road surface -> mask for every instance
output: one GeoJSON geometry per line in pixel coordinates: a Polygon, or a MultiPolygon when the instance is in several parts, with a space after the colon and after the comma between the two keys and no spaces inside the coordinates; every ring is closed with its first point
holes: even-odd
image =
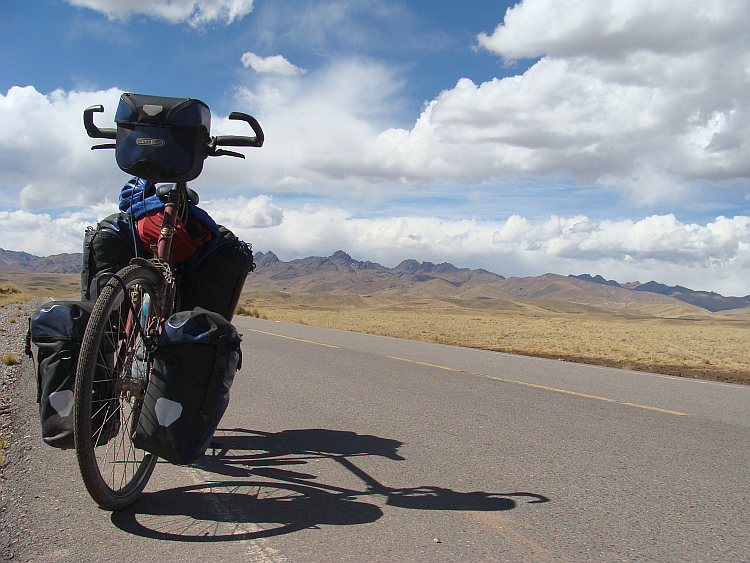
{"type": "Polygon", "coordinates": [[[15,441],[7,459],[3,524],[11,542],[2,553],[16,561],[61,562],[97,561],[418,562],[540,561],[750,561],[750,387],[670,377],[237,317],[235,323],[243,334],[243,369],[237,374],[229,408],[216,438],[223,446],[187,468],[160,463],[142,498],[132,508],[113,514],[98,509],[87,496],[77,472],[74,453],[52,449],[41,442],[35,411],[34,376],[29,364],[17,391],[15,441]]]}

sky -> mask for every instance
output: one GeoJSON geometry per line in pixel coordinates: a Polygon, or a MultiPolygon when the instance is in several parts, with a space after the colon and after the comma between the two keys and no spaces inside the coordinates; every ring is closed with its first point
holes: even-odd
{"type": "Polygon", "coordinates": [[[739,296],[750,295],[750,30],[750,4],[745,0],[493,0],[129,0],[0,0],[0,248],[42,255],[81,251],[84,229],[116,210],[119,190],[129,177],[116,166],[113,151],[92,151],[82,124],[82,110],[97,103],[105,106],[95,123],[111,128],[119,97],[124,92],[202,99],[212,110],[212,134],[245,134],[247,126],[226,119],[233,110],[253,114],[260,122],[267,138],[263,148],[242,149],[247,159],[209,158],[192,187],[201,195],[201,207],[261,252],[274,251],[283,261],[338,251],[393,267],[406,258],[489,270],[507,277],[588,273],[623,282],[652,281],[739,296]]]}

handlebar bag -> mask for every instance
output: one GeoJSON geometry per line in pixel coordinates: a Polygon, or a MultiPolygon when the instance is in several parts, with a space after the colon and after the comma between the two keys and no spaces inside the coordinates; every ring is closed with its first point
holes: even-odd
{"type": "Polygon", "coordinates": [[[116,139],[116,159],[120,168],[127,173],[153,182],[186,182],[194,179],[201,173],[210,139],[211,114],[208,105],[197,99],[162,97],[125,93],[121,96],[115,117],[117,126],[116,139]]]}
{"type": "MultiPolygon", "coordinates": [[[[51,446],[67,450],[74,447],[73,426],[73,404],[75,377],[81,344],[94,303],[66,300],[48,302],[40,306],[30,320],[30,327],[27,336],[27,355],[32,356],[31,343],[37,347],[37,397],[43,441],[51,446]]],[[[94,385],[94,404],[102,405],[92,422],[92,431],[98,434],[97,445],[103,445],[116,435],[120,428],[119,406],[112,387],[103,376],[100,382],[94,385]]],[[[112,361],[114,352],[102,352],[103,361],[112,361]]]]}
{"type": "Polygon", "coordinates": [[[241,367],[240,336],[233,325],[220,315],[200,308],[176,313],[167,320],[152,356],[152,365],[150,377],[133,440],[135,446],[158,456],[174,464],[182,465],[191,463],[204,454],[229,403],[229,392],[237,369],[241,367]]]}

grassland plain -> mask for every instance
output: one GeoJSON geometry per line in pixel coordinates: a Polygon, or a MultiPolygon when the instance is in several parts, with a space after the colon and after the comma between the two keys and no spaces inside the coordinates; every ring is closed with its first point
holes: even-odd
{"type": "MultiPolygon", "coordinates": [[[[366,296],[340,292],[312,294],[252,291],[243,293],[240,303],[247,315],[254,310],[272,320],[310,325],[556,359],[736,383],[750,384],[750,318],[744,313],[686,315],[684,309],[661,306],[597,306],[554,300],[465,299],[377,294],[366,296]]],[[[18,274],[0,273],[0,305],[42,297],[79,298],[79,278],[76,274],[18,274]]]]}
{"type": "Polygon", "coordinates": [[[548,301],[475,300],[333,294],[293,294],[281,292],[254,292],[243,294],[241,301],[246,312],[254,310],[273,320],[512,353],[681,376],[744,384],[750,384],[750,320],[710,314],[688,318],[671,318],[669,309],[653,309],[649,315],[642,309],[630,314],[626,308],[600,308],[572,303],[548,301]]]}
{"type": "Polygon", "coordinates": [[[36,298],[53,296],[57,298],[80,298],[80,274],[21,273],[8,273],[2,272],[0,276],[0,306],[9,303],[26,301],[36,298]]]}

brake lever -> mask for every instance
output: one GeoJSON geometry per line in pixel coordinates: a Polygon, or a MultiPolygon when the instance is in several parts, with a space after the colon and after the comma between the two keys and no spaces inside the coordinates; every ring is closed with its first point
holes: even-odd
{"type": "Polygon", "coordinates": [[[223,149],[217,149],[209,156],[230,156],[245,159],[245,155],[240,153],[223,149]]]}
{"type": "Polygon", "coordinates": [[[207,146],[207,156],[230,156],[245,159],[245,155],[240,153],[223,149],[217,147],[218,145],[219,137],[212,137],[211,141],[207,146]]]}

